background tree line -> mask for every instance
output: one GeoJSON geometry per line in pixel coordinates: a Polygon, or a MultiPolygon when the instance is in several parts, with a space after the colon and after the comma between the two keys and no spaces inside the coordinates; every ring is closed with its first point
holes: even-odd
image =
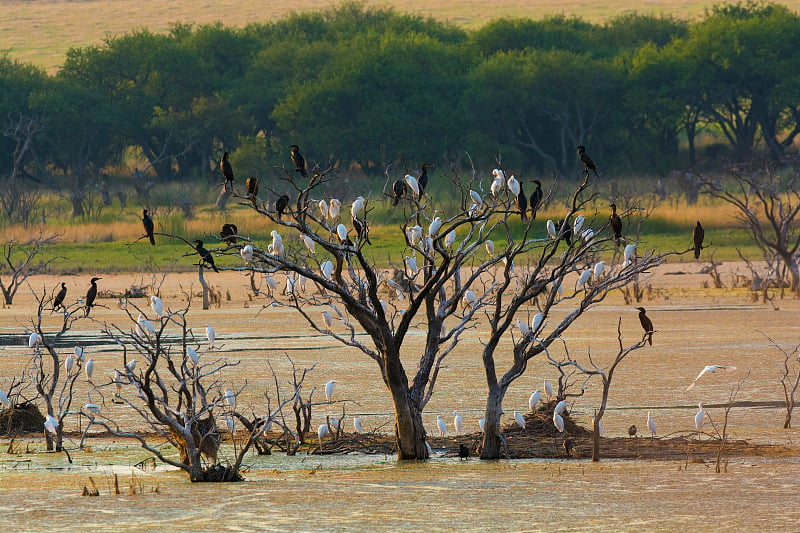
{"type": "Polygon", "coordinates": [[[433,19],[348,2],[329,9],[236,29],[219,24],[196,27],[176,23],[168,34],[155,34],[144,29],[108,38],[103,45],[71,49],[61,70],[51,77],[35,66],[0,57],[0,177],[8,184],[32,182],[69,191],[74,214],[81,214],[84,191],[132,153],[145,157],[159,181],[209,179],[223,150],[230,151],[238,176],[262,175],[288,162],[288,145],[298,143],[310,159],[341,168],[381,169],[402,150],[416,161],[456,166],[464,153],[501,154],[504,165],[536,173],[577,173],[576,145],[586,144],[604,172],[664,175],[669,169],[694,167],[719,156],[745,162],[764,152],[777,158],[792,145],[800,126],[800,17],[781,5],[758,2],[715,6],[698,22],[645,15],[624,15],[602,25],[559,15],[540,20],[499,19],[471,32],[433,19]],[[698,135],[704,131],[720,141],[698,155],[698,135]]]}

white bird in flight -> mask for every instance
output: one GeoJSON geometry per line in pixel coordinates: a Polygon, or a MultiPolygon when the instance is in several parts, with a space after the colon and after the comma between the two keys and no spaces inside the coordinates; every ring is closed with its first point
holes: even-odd
{"type": "Polygon", "coordinates": [[[693,389],[697,382],[704,374],[709,373],[714,373],[718,370],[732,371],[737,369],[737,367],[728,365],[706,365],[688,387],[684,390],[687,391],[693,389]]]}

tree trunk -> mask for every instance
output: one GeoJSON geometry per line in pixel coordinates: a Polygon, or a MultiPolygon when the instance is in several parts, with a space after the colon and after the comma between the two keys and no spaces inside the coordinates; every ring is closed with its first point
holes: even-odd
{"type": "Polygon", "coordinates": [[[426,443],[426,434],[422,418],[422,411],[418,403],[413,401],[408,385],[408,381],[399,358],[399,354],[383,355],[386,362],[385,379],[393,399],[395,414],[396,448],[397,446],[398,461],[428,459],[428,453],[426,443]]]}
{"type": "Polygon", "coordinates": [[[198,270],[199,281],[202,287],[202,306],[203,310],[209,310],[209,288],[207,283],[204,277],[204,267],[201,260],[198,270]]]}
{"type": "Polygon", "coordinates": [[[483,443],[481,451],[480,458],[484,460],[495,460],[500,459],[501,446],[502,442],[500,436],[501,431],[500,418],[503,413],[502,403],[505,391],[500,386],[491,387],[487,398],[487,402],[484,420],[484,430],[483,443]]]}
{"type": "Polygon", "coordinates": [[[592,459],[594,463],[600,461],[600,436],[598,427],[600,422],[596,415],[593,426],[592,459]]]}
{"type": "Polygon", "coordinates": [[[215,205],[215,209],[220,210],[224,210],[229,199],[233,192],[225,187],[223,187],[219,194],[215,205]]]}

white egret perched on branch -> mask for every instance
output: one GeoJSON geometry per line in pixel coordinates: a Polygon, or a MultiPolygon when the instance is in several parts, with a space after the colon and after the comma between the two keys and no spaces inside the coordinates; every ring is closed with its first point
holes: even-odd
{"type": "Polygon", "coordinates": [[[214,328],[210,325],[205,325],[206,334],[209,346],[209,350],[214,348],[215,340],[216,337],[214,328]]]}
{"type": "Polygon", "coordinates": [[[473,190],[470,190],[470,197],[472,198],[473,202],[479,206],[482,205],[483,201],[481,195],[477,192],[473,190]]]}
{"type": "Polygon", "coordinates": [[[137,362],[135,359],[133,359],[126,364],[126,369],[129,371],[127,372],[132,372],[135,370],[137,362]]]}
{"type": "Polygon", "coordinates": [[[31,348],[38,344],[41,340],[41,338],[38,333],[35,332],[30,334],[28,341],[28,347],[31,348]]]}
{"type": "Polygon", "coordinates": [[[329,332],[332,328],[333,320],[332,316],[330,312],[326,310],[324,310],[322,314],[323,318],[323,321],[326,327],[329,332]]]}
{"type": "Polygon", "coordinates": [[[559,415],[563,414],[567,406],[567,401],[565,400],[560,400],[554,409],[554,413],[559,415]]]}
{"type": "MultiPolygon", "coordinates": [[[[604,436],[604,428],[601,420],[597,420],[597,427],[599,436],[604,436]]],[[[595,422],[595,416],[591,417],[591,422],[592,428],[594,428],[595,422]]]]}
{"type": "Polygon", "coordinates": [[[704,402],[699,402],[698,406],[699,409],[695,416],[695,425],[696,429],[700,430],[703,425],[705,413],[704,406],[704,402]]]}
{"type": "Polygon", "coordinates": [[[485,424],[485,420],[484,418],[480,418],[478,421],[478,424],[481,432],[484,432],[485,424]]]}
{"type": "Polygon", "coordinates": [[[530,333],[530,329],[528,325],[524,320],[518,319],[516,324],[521,334],[525,337],[530,333]]]}
{"type": "Polygon", "coordinates": [[[359,416],[355,416],[353,422],[355,431],[360,434],[363,433],[363,430],[361,418],[359,416]]]}
{"type": "MultiPolygon", "coordinates": [[[[502,191],[504,187],[504,179],[499,174],[495,174],[495,177],[490,187],[490,190],[493,196],[498,197],[502,191]]],[[[496,172],[500,172],[496,169],[495,170],[496,172]]]]}
{"type": "Polygon", "coordinates": [[[529,398],[529,407],[532,412],[536,407],[541,397],[541,391],[537,390],[533,392],[529,398]]]}
{"type": "Polygon", "coordinates": [[[576,217],[573,223],[573,235],[579,235],[585,219],[586,218],[582,215],[578,215],[580,216],[576,217]]]}
{"type": "Polygon", "coordinates": [[[57,421],[53,415],[48,414],[45,419],[44,426],[47,431],[52,434],[56,434],[58,425],[57,421]]]}
{"type": "Polygon", "coordinates": [[[329,203],[329,217],[332,221],[337,219],[339,215],[341,207],[341,201],[335,198],[332,198],[329,203]]]}
{"type": "Polygon", "coordinates": [[[537,313],[534,317],[533,325],[531,331],[535,334],[539,329],[544,319],[544,314],[542,313],[537,313]]]}
{"type": "Polygon", "coordinates": [[[364,212],[365,206],[365,200],[362,196],[358,196],[354,201],[351,206],[351,212],[352,218],[360,218],[360,215],[364,212]]]}
{"type": "Polygon", "coordinates": [[[330,280],[334,270],[334,265],[332,261],[326,260],[321,264],[320,269],[323,276],[326,280],[330,280]]]}
{"type": "Polygon", "coordinates": [[[88,402],[83,405],[85,410],[93,414],[98,414],[102,411],[100,405],[94,403],[88,402]]]}
{"type": "Polygon", "coordinates": [[[146,319],[142,313],[139,313],[137,320],[138,332],[140,335],[156,335],[156,330],[154,326],[150,321],[146,319]]]}
{"type": "Polygon", "coordinates": [[[593,274],[593,269],[587,269],[582,272],[577,281],[576,286],[576,291],[581,289],[591,277],[593,274]]]}
{"type": "Polygon", "coordinates": [[[326,219],[328,216],[329,212],[328,203],[323,199],[321,200],[320,200],[318,204],[322,219],[326,219]]]}
{"type": "Polygon", "coordinates": [[[85,373],[88,381],[91,381],[92,376],[94,367],[94,362],[91,358],[86,361],[85,368],[85,373]]]}
{"type": "Polygon", "coordinates": [[[408,276],[411,277],[415,276],[418,272],[418,265],[415,257],[405,257],[406,266],[409,272],[408,276]]]}
{"type": "Polygon", "coordinates": [[[406,174],[404,180],[409,187],[413,192],[418,199],[420,195],[420,190],[419,185],[417,180],[414,176],[406,174]]]}
{"type": "Polygon", "coordinates": [[[460,414],[458,410],[453,410],[454,420],[454,428],[457,435],[463,431],[463,418],[460,414]]]}
{"type": "Polygon", "coordinates": [[[409,242],[413,245],[417,245],[421,240],[423,235],[423,231],[422,227],[418,225],[414,225],[406,228],[406,234],[409,242]]]}
{"type": "Polygon", "coordinates": [[[428,235],[433,238],[433,237],[437,236],[442,226],[443,222],[439,216],[434,217],[429,226],[428,235]]]}
{"type": "Polygon", "coordinates": [[[632,263],[632,259],[635,258],[636,246],[635,244],[627,244],[624,249],[624,265],[626,266],[632,263]]]}
{"type": "Polygon", "coordinates": [[[278,290],[277,289],[277,284],[273,276],[269,275],[270,274],[265,274],[264,278],[267,285],[270,289],[272,291],[278,290]]]}
{"type": "Polygon", "coordinates": [[[445,246],[450,249],[452,249],[456,239],[456,230],[452,230],[446,235],[445,240],[445,246]]]}
{"type": "Polygon", "coordinates": [[[718,370],[732,371],[737,369],[737,367],[728,365],[706,365],[688,387],[684,390],[688,391],[695,387],[697,382],[704,374],[709,373],[714,373],[718,370]]]}
{"type": "Polygon", "coordinates": [[[224,398],[225,400],[232,409],[235,408],[236,399],[235,394],[232,389],[228,388],[226,388],[224,392],[224,398]]]}
{"type": "Polygon", "coordinates": [[[565,424],[562,416],[558,414],[554,413],[552,420],[553,420],[554,425],[559,432],[564,432],[565,426],[565,424]]]}
{"type": "Polygon", "coordinates": [[[76,346],[74,350],[75,355],[79,361],[83,362],[85,359],[85,355],[84,350],[82,347],[76,346]]]}
{"type": "Polygon", "coordinates": [[[545,380],[544,383],[544,392],[548,399],[548,401],[550,401],[554,395],[554,391],[552,386],[549,382],[545,380]]]}
{"type": "Polygon", "coordinates": [[[329,432],[329,430],[327,424],[321,424],[318,428],[318,437],[321,445],[321,441],[328,436],[329,432]]]}
{"type": "Polygon", "coordinates": [[[507,179],[506,185],[508,189],[513,195],[514,197],[518,197],[520,193],[521,187],[519,182],[513,175],[507,179]]]}
{"type": "Polygon", "coordinates": [[[495,254],[495,247],[493,241],[489,240],[486,240],[485,245],[486,250],[490,257],[493,257],[495,254]]]}
{"type": "Polygon", "coordinates": [[[521,413],[515,411],[514,414],[514,418],[517,424],[520,428],[525,429],[526,425],[526,423],[524,417],[521,413]]]}
{"type": "Polygon", "coordinates": [[[326,383],[325,387],[325,391],[324,389],[326,400],[331,403],[333,395],[334,391],[334,387],[336,382],[335,380],[330,380],[326,383]]]}
{"type": "Polygon", "coordinates": [[[252,261],[254,252],[253,247],[249,243],[241,248],[240,254],[245,263],[249,263],[252,261]]]}
{"type": "Polygon", "coordinates": [[[595,264],[593,271],[593,279],[596,284],[599,280],[607,264],[603,261],[599,261],[599,262],[595,264]]]}
{"type": "Polygon", "coordinates": [[[592,229],[587,228],[582,233],[581,231],[581,236],[586,243],[590,244],[594,238],[594,233],[592,229]]]}
{"type": "Polygon", "coordinates": [[[447,432],[447,428],[446,423],[442,416],[438,414],[437,419],[437,426],[442,437],[446,436],[447,432]]]}
{"type": "Polygon", "coordinates": [[[656,433],[657,433],[656,429],[656,423],[651,414],[651,410],[648,410],[647,419],[647,426],[653,437],[655,437],[656,433]]]}
{"type": "Polygon", "coordinates": [[[283,256],[285,251],[282,237],[277,230],[272,230],[271,235],[273,239],[272,244],[268,246],[268,252],[274,255],[279,256],[283,256]]]}
{"type": "Polygon", "coordinates": [[[547,232],[551,239],[555,239],[557,237],[557,233],[555,225],[553,221],[551,220],[547,220],[546,224],[547,232]]]}
{"type": "Polygon", "coordinates": [[[199,355],[191,346],[187,346],[187,353],[189,356],[194,365],[197,365],[199,361],[199,355]]]}
{"type": "Polygon", "coordinates": [[[345,244],[346,243],[348,238],[347,235],[348,231],[344,224],[340,223],[336,226],[336,230],[337,236],[341,244],[345,244]]]}
{"type": "Polygon", "coordinates": [[[68,373],[72,370],[74,362],[74,357],[70,354],[66,359],[64,363],[65,368],[68,373]]]}
{"type": "Polygon", "coordinates": [[[310,252],[311,254],[315,254],[315,243],[313,239],[309,236],[304,234],[300,236],[303,240],[306,247],[310,252]]]}
{"type": "Polygon", "coordinates": [[[474,306],[477,301],[477,298],[475,294],[472,290],[468,290],[464,293],[463,300],[465,307],[470,307],[474,306]]]}
{"type": "Polygon", "coordinates": [[[151,307],[158,317],[163,316],[163,303],[161,299],[157,296],[154,295],[150,297],[151,303],[151,307]]]}

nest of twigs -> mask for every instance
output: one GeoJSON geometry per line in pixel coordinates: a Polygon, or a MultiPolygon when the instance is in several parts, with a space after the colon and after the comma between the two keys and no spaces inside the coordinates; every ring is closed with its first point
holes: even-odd
{"type": "Polygon", "coordinates": [[[30,402],[26,402],[0,411],[0,436],[39,432],[43,431],[44,427],[45,418],[39,410],[37,406],[30,402]]]}

